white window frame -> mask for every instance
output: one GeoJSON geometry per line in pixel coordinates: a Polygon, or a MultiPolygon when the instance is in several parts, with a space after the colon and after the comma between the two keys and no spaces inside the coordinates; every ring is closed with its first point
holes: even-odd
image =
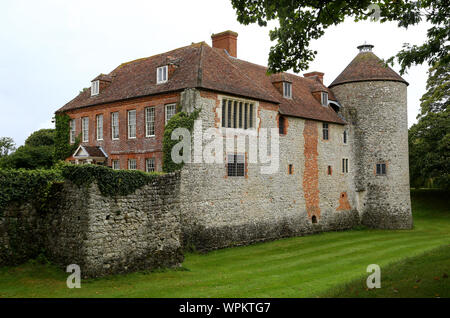
{"type": "Polygon", "coordinates": [[[82,120],[82,142],[89,142],[89,117],[82,117],[81,122],[82,120]]]}
{"type": "Polygon", "coordinates": [[[155,107],[153,106],[151,107],[149,107],[145,108],[145,122],[146,128],[145,126],[146,132],[146,137],[154,137],[155,135],[155,107]]]}
{"type": "Polygon", "coordinates": [[[95,80],[97,81],[93,81],[91,85],[91,96],[94,96],[99,94],[99,80],[95,80]]]}
{"type": "Polygon", "coordinates": [[[171,118],[176,114],[176,104],[169,104],[165,105],[165,124],[167,124],[170,119],[171,118]],[[171,117],[169,118],[168,117],[168,110],[169,106],[171,109],[173,106],[173,113],[171,117]]]}
{"type": "Polygon", "coordinates": [[[137,134],[137,130],[136,132],[137,126],[136,124],[137,120],[137,115],[136,110],[128,110],[127,113],[127,119],[128,135],[128,139],[135,139],[137,134]],[[133,114],[134,114],[134,123],[131,123],[130,119],[130,115],[133,114]],[[134,135],[132,135],[132,133],[134,130],[134,135]]]}
{"type": "Polygon", "coordinates": [[[100,114],[96,115],[96,137],[99,141],[103,140],[103,114],[100,114]]]}
{"type": "Polygon", "coordinates": [[[328,106],[329,102],[328,97],[328,92],[322,92],[321,95],[321,104],[324,106],[328,106]]]}
{"type": "Polygon", "coordinates": [[[111,115],[111,136],[112,140],[119,140],[120,138],[120,125],[119,116],[119,112],[112,112],[111,115]],[[117,137],[114,136],[114,131],[117,126],[117,137]],[[115,126],[114,119],[116,115],[117,117],[117,122],[115,126]]]}
{"type": "Polygon", "coordinates": [[[113,160],[112,161],[112,169],[115,170],[120,170],[120,161],[119,159],[115,159],[113,160]],[[117,167],[116,165],[117,163],[117,167]]]}
{"type": "Polygon", "coordinates": [[[168,80],[168,66],[166,65],[157,68],[156,77],[157,84],[159,84],[166,83],[168,80]]]}
{"type": "Polygon", "coordinates": [[[137,170],[137,159],[128,159],[128,170],[137,170]],[[131,164],[133,161],[134,163],[134,169],[131,164]]]}
{"type": "Polygon", "coordinates": [[[292,97],[292,83],[288,82],[283,82],[283,97],[291,99],[292,97]]]}
{"type": "Polygon", "coordinates": [[[145,162],[145,166],[146,172],[155,172],[156,170],[155,159],[153,158],[146,158],[145,162]],[[149,163],[152,163],[153,170],[149,169],[149,163]]]}
{"type": "Polygon", "coordinates": [[[76,136],[76,121],[75,119],[71,119],[70,122],[70,142],[71,144],[75,143],[75,138],[76,140],[75,134],[76,136]]]}

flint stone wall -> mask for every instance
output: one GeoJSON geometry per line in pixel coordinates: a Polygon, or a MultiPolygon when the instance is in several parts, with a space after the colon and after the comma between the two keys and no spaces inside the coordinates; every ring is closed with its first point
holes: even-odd
{"type": "Polygon", "coordinates": [[[138,270],[180,266],[183,260],[183,256],[180,241],[180,224],[177,217],[179,192],[179,173],[159,176],[154,182],[127,196],[113,198],[102,196],[96,184],[80,188],[69,182],[55,185],[52,189],[50,204],[43,209],[30,202],[11,204],[0,217],[0,265],[15,265],[37,256],[42,253],[51,261],[64,268],[70,264],[80,265],[82,277],[95,277],[138,270]]]}

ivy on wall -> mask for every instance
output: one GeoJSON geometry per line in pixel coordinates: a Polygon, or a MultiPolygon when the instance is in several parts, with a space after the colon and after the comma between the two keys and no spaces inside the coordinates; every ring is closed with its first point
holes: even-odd
{"type": "Polygon", "coordinates": [[[184,162],[180,163],[173,163],[171,156],[172,149],[180,140],[171,140],[172,133],[175,129],[180,128],[185,128],[189,130],[192,136],[195,120],[197,119],[200,113],[201,109],[197,109],[189,114],[185,112],[179,112],[172,117],[168,122],[164,129],[163,144],[163,172],[172,172],[180,170],[184,166],[184,162]]]}
{"type": "Polygon", "coordinates": [[[54,161],[64,160],[72,155],[79,145],[80,141],[80,136],[76,136],[74,144],[70,144],[70,118],[66,113],[55,114],[55,134],[54,157],[54,161]]]}

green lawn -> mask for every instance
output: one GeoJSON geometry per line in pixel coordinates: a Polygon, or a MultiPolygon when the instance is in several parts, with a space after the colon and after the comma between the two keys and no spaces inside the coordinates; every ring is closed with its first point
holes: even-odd
{"type": "Polygon", "coordinates": [[[450,242],[450,212],[447,195],[437,191],[413,191],[414,230],[393,231],[361,229],[343,232],[333,232],[281,240],[249,246],[219,250],[206,254],[187,254],[182,270],[147,273],[136,273],[82,281],[82,289],[67,289],[65,282],[67,273],[52,266],[29,263],[20,266],[0,269],[0,297],[286,297],[353,296],[433,296],[450,297],[448,288],[436,286],[435,294],[432,286],[421,288],[429,279],[429,274],[440,279],[445,284],[447,280],[442,277],[448,263],[448,249],[442,248],[425,257],[415,258],[440,246],[448,246],[450,242]],[[365,270],[369,264],[379,264],[382,269],[382,288],[399,290],[383,294],[378,291],[367,292],[361,286],[368,275],[365,270]],[[403,293],[403,287],[410,286],[411,280],[422,280],[410,287],[418,292],[403,293]]]}

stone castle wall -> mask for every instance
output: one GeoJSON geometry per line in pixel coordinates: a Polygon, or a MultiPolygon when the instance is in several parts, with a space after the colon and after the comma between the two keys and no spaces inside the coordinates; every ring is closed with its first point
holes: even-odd
{"type": "Polygon", "coordinates": [[[406,85],[400,82],[384,81],[373,81],[371,82],[359,82],[343,84],[333,87],[334,93],[343,106],[343,112],[350,125],[351,138],[354,142],[352,154],[352,160],[355,164],[354,186],[363,224],[373,227],[395,229],[408,229],[412,227],[409,176],[408,146],[407,109],[406,85]],[[385,163],[387,171],[386,176],[376,175],[376,163],[385,163]]]}
{"type": "MultiPolygon", "coordinates": [[[[280,162],[278,171],[273,174],[261,174],[261,163],[248,163],[246,168],[247,172],[245,177],[227,177],[226,158],[226,150],[223,151],[223,162],[207,164],[195,163],[186,165],[181,172],[181,213],[183,240],[184,244],[200,250],[206,250],[236,245],[243,245],[255,242],[324,231],[347,229],[359,224],[359,218],[355,206],[355,200],[351,186],[351,173],[341,173],[341,158],[350,156],[350,145],[343,145],[342,136],[345,126],[341,125],[329,124],[330,138],[326,141],[322,139],[322,122],[287,117],[287,134],[280,137],[280,162]],[[327,166],[332,165],[332,175],[327,175],[327,166]],[[314,225],[311,218],[315,213],[318,222],[314,225]],[[310,172],[312,167],[313,173],[305,179],[305,171],[310,172]],[[289,174],[288,170],[291,163],[293,168],[293,174],[289,174]],[[309,154],[313,155],[306,159],[309,154]]],[[[200,118],[203,124],[203,130],[212,127],[220,129],[221,105],[222,96],[197,92],[189,92],[189,102],[182,106],[187,110],[192,110],[192,104],[201,109],[200,118]]],[[[257,104],[257,129],[266,128],[277,128],[278,109],[274,109],[262,102],[257,104]]],[[[247,143],[245,153],[248,160],[249,147],[247,143]]],[[[204,149],[208,142],[203,140],[204,149]]]]}
{"type": "Polygon", "coordinates": [[[64,268],[70,264],[80,265],[82,277],[93,277],[144,269],[178,266],[183,262],[182,246],[179,238],[181,229],[177,214],[179,193],[179,174],[170,174],[159,177],[152,183],[127,196],[112,198],[101,195],[96,184],[92,184],[89,188],[80,188],[68,182],[55,186],[51,193],[50,205],[43,211],[39,211],[32,203],[12,204],[5,210],[0,218],[0,265],[11,265],[20,263],[43,253],[48,259],[64,268]]]}

